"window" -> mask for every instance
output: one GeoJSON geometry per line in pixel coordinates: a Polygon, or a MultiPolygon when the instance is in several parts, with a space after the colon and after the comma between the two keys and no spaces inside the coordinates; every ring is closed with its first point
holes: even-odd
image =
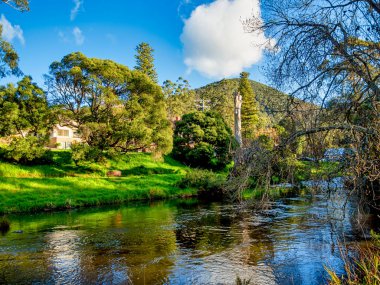
{"type": "Polygon", "coordinates": [[[69,137],[69,130],[66,130],[58,129],[58,136],[69,137]]]}

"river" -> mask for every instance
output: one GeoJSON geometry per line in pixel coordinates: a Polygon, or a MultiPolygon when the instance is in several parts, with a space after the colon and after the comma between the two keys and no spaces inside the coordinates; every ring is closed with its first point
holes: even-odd
{"type": "Polygon", "coordinates": [[[267,209],[258,213],[235,205],[216,203],[203,204],[193,200],[183,200],[133,204],[125,206],[84,209],[65,212],[10,216],[11,230],[0,235],[0,283],[43,284],[235,284],[236,278],[251,279],[251,284],[325,284],[328,278],[325,266],[339,273],[344,273],[342,260],[339,248],[340,242],[349,242],[355,239],[352,220],[353,209],[349,206],[345,207],[339,196],[327,198],[325,194],[288,194],[267,205],[267,209]]]}

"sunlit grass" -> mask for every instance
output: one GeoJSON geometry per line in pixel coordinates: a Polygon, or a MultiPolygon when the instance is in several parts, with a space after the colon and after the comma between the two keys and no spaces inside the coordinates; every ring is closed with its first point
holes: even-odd
{"type": "Polygon", "coordinates": [[[0,162],[0,213],[24,212],[49,210],[98,205],[123,203],[128,201],[148,199],[152,200],[196,195],[196,189],[181,189],[176,186],[189,169],[185,166],[169,157],[158,159],[153,158],[151,154],[139,153],[133,153],[124,155],[101,164],[95,164],[84,167],[76,167],[67,157],[67,152],[55,152],[54,165],[42,166],[23,166],[0,162]],[[110,170],[120,170],[123,177],[109,178],[105,174],[110,170]]]}

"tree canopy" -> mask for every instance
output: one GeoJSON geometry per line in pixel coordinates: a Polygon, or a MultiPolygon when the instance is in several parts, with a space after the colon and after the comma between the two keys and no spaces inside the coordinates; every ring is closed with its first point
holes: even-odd
{"type": "Polygon", "coordinates": [[[254,139],[260,124],[260,113],[259,106],[257,102],[251,85],[249,79],[249,73],[243,71],[240,75],[239,87],[238,90],[243,99],[241,112],[242,126],[242,137],[245,139],[254,139]]]}
{"type": "Polygon", "coordinates": [[[142,42],[136,48],[136,50],[137,54],[135,55],[136,63],[135,69],[147,75],[151,78],[153,82],[157,83],[158,81],[158,77],[154,64],[153,49],[148,43],[142,42]]]}
{"type": "Polygon", "coordinates": [[[25,77],[15,86],[12,84],[0,87],[0,136],[8,138],[9,145],[1,147],[0,157],[9,161],[25,164],[39,164],[51,162],[50,152],[45,149],[45,145],[48,139],[51,130],[55,122],[55,114],[48,105],[46,95],[44,91],[34,83],[30,77],[25,77]]]}
{"type": "Polygon", "coordinates": [[[165,98],[167,109],[168,117],[171,121],[177,118],[177,117],[181,117],[185,114],[190,113],[195,111],[195,91],[191,90],[189,82],[181,77],[179,77],[177,81],[173,82],[169,80],[164,81],[162,88],[165,98]]]}
{"type": "MultiPolygon", "coordinates": [[[[14,49],[12,45],[2,37],[3,28],[0,24],[0,78],[3,78],[10,74],[18,76],[22,74],[18,66],[19,57],[17,53],[14,49]]],[[[3,2],[0,2],[8,5],[13,8],[23,12],[24,11],[29,11],[29,0],[13,0],[15,1],[7,0],[0,0],[3,2]]]]}
{"type": "Polygon", "coordinates": [[[54,124],[54,117],[48,106],[46,95],[44,91],[34,83],[30,77],[24,77],[15,87],[12,83],[5,87],[3,85],[0,89],[0,117],[2,118],[0,121],[0,135],[3,136],[17,135],[24,136],[29,135],[41,137],[46,137],[54,124]]]}
{"type": "Polygon", "coordinates": [[[223,119],[221,115],[215,112],[198,112],[187,114],[183,116],[182,120],[176,123],[174,135],[174,144],[173,153],[174,157],[191,166],[205,168],[223,168],[231,161],[233,148],[237,145],[232,135],[232,132],[223,119]]]}
{"type": "Polygon", "coordinates": [[[91,146],[95,146],[102,150],[110,148],[117,148],[123,150],[135,150],[143,148],[149,148],[154,143],[159,151],[165,153],[170,152],[172,144],[172,132],[166,113],[164,99],[161,88],[140,71],[129,69],[125,66],[116,63],[112,61],[93,58],[89,58],[79,52],[66,55],[61,61],[51,63],[50,71],[46,81],[51,95],[51,102],[63,108],[62,118],[63,124],[71,125],[78,128],[85,141],[91,146]]]}

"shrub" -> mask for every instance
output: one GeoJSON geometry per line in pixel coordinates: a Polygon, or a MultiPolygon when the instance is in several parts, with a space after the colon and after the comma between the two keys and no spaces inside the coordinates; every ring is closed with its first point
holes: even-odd
{"type": "Polygon", "coordinates": [[[181,188],[198,188],[198,195],[202,198],[221,198],[223,195],[223,188],[225,180],[223,176],[216,174],[212,171],[199,169],[195,169],[190,171],[178,182],[177,186],[181,188]]]}
{"type": "Polygon", "coordinates": [[[44,140],[33,136],[28,136],[24,138],[14,138],[9,145],[4,149],[2,151],[1,155],[4,160],[11,162],[16,162],[21,164],[30,165],[36,165],[51,164],[53,161],[53,156],[52,152],[44,147],[44,140]]]}
{"type": "Polygon", "coordinates": [[[104,162],[105,160],[105,154],[99,148],[90,146],[85,144],[74,144],[71,146],[72,154],[72,159],[77,166],[81,164],[86,164],[96,162],[104,162]]]}
{"type": "Polygon", "coordinates": [[[217,162],[218,162],[215,156],[215,152],[213,146],[208,143],[204,142],[201,142],[193,149],[188,150],[185,154],[185,159],[193,165],[214,168],[218,167],[217,166],[217,162]]]}
{"type": "Polygon", "coordinates": [[[213,112],[196,112],[190,114],[184,115],[181,121],[177,122],[174,135],[173,157],[189,166],[212,169],[223,169],[232,159],[231,151],[236,146],[236,142],[232,135],[232,132],[223,119],[220,114],[213,112]]]}

